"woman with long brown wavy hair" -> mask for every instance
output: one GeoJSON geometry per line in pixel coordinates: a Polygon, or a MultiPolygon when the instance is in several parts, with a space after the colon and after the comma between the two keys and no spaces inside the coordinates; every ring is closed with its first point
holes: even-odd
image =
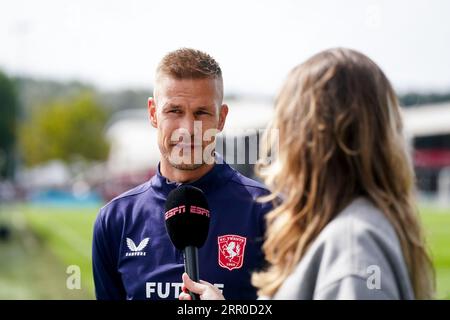
{"type": "MultiPolygon", "coordinates": [[[[278,130],[279,134],[277,141],[267,136],[266,158],[276,158],[271,162],[262,160],[256,169],[272,192],[264,201],[283,200],[267,215],[267,229],[264,250],[269,267],[253,275],[253,282],[261,296],[277,299],[431,299],[434,291],[434,271],[424,244],[424,240],[414,200],[414,174],[402,132],[401,112],[392,86],[380,68],[368,57],[354,50],[338,48],[318,53],[291,71],[276,101],[275,116],[267,131],[278,130]]],[[[194,283],[184,274],[183,279],[186,288],[201,295],[203,299],[221,298],[220,292],[207,282],[194,283]]],[[[179,299],[189,299],[187,294],[182,294],[179,299]]]]}

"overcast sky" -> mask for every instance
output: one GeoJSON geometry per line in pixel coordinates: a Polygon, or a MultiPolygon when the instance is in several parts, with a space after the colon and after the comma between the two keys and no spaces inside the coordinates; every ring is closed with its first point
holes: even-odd
{"type": "Polygon", "coordinates": [[[292,0],[254,1],[235,0],[211,1],[87,0],[68,1],[56,0],[0,0],[0,68],[10,73],[55,79],[87,81],[103,89],[151,86],[156,65],[163,55],[169,51],[184,46],[197,48],[210,53],[222,65],[226,92],[275,95],[290,69],[316,52],[330,47],[343,46],[359,50],[367,54],[381,66],[398,90],[450,90],[450,1],[446,0],[398,0],[296,1],[292,0]]]}

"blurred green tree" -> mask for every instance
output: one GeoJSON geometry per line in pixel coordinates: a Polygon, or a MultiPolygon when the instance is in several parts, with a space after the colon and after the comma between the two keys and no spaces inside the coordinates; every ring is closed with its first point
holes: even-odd
{"type": "Polygon", "coordinates": [[[87,161],[95,160],[101,161],[106,159],[109,151],[109,147],[104,130],[108,118],[104,108],[96,101],[91,93],[85,92],[71,100],[57,101],[47,104],[33,110],[28,120],[20,127],[19,136],[20,148],[23,160],[27,166],[33,166],[54,159],[60,159],[69,164],[80,159],[87,161]]]}
{"type": "Polygon", "coordinates": [[[17,128],[18,108],[18,101],[15,88],[13,82],[4,73],[0,71],[0,179],[10,179],[14,178],[15,164],[15,154],[17,128]]]}

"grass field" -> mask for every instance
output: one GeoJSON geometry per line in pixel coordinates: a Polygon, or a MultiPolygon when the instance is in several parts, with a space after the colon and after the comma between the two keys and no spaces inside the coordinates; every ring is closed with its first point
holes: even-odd
{"type": "MultiPolygon", "coordinates": [[[[0,299],[94,299],[94,292],[91,265],[91,251],[92,229],[98,208],[75,208],[71,209],[63,208],[35,207],[23,205],[0,208],[0,223],[7,224],[12,227],[11,239],[7,242],[0,242],[0,299]],[[69,290],[66,286],[67,277],[66,270],[69,265],[78,265],[81,270],[81,290],[69,290]]],[[[421,209],[421,214],[426,231],[429,247],[435,264],[437,280],[437,299],[450,299],[450,212],[428,207],[421,209]]]]}
{"type": "Polygon", "coordinates": [[[0,220],[10,224],[12,228],[11,238],[8,243],[0,243],[0,299],[94,299],[94,290],[91,266],[91,248],[93,223],[99,208],[82,208],[78,209],[33,207],[22,205],[2,209],[0,213],[0,220]],[[81,275],[81,289],[68,290],[66,286],[66,281],[69,276],[66,272],[68,265],[76,265],[80,267],[81,275]]]}
{"type": "Polygon", "coordinates": [[[421,217],[425,229],[428,246],[432,257],[436,272],[437,298],[442,299],[450,299],[450,210],[427,208],[421,208],[421,217]]]}

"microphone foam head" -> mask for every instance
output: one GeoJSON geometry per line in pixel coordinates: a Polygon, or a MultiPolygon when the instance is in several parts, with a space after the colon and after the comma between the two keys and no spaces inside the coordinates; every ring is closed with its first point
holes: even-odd
{"type": "Polygon", "coordinates": [[[169,192],[165,205],[165,223],[168,234],[172,242],[177,249],[182,250],[188,246],[193,246],[198,248],[202,247],[208,235],[210,215],[208,203],[203,191],[195,187],[188,185],[183,185],[169,192]]]}

